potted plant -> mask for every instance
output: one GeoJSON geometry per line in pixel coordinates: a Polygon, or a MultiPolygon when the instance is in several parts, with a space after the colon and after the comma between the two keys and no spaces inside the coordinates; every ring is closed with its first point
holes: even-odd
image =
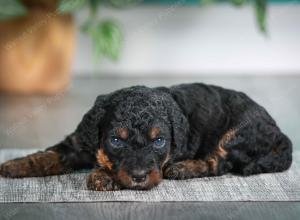
{"type": "MultiPolygon", "coordinates": [[[[51,94],[56,93],[64,89],[69,82],[70,76],[71,65],[75,47],[76,28],[71,13],[87,4],[87,1],[81,0],[21,0],[0,0],[0,43],[1,47],[0,54],[0,91],[3,92],[28,94],[37,93],[51,94]]],[[[95,26],[91,16],[84,26],[84,30],[94,39],[98,53],[102,53],[112,58],[116,58],[119,50],[121,36],[118,28],[112,21],[103,21],[95,26]]],[[[89,1],[93,17],[96,13],[96,9],[98,5],[98,1],[89,1]]]]}
{"type": "MultiPolygon", "coordinates": [[[[82,30],[90,36],[94,44],[95,51],[98,56],[103,55],[113,59],[117,59],[121,47],[122,39],[122,34],[117,24],[110,20],[99,21],[97,18],[97,9],[100,3],[109,4],[119,7],[135,2],[139,2],[139,0],[45,0],[0,0],[0,44],[1,48],[0,53],[0,91],[3,92],[28,94],[37,93],[52,94],[63,90],[67,85],[70,79],[70,72],[75,46],[76,29],[72,15],[73,12],[84,7],[90,7],[90,15],[82,26],[82,30]]],[[[265,12],[267,0],[252,0],[255,4],[260,29],[265,31],[265,12]]],[[[229,0],[236,5],[241,5],[247,2],[247,0],[229,0]]]]}
{"type": "Polygon", "coordinates": [[[22,0],[24,1],[9,0],[5,1],[1,0],[0,42],[1,47],[0,54],[0,91],[28,94],[29,93],[45,93],[50,94],[61,90],[67,85],[70,76],[69,72],[74,51],[75,39],[75,29],[74,22],[70,14],[56,14],[57,1],[37,0],[22,0]]]}

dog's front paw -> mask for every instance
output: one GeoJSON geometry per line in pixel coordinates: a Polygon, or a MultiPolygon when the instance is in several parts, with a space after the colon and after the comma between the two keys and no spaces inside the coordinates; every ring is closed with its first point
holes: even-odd
{"type": "Polygon", "coordinates": [[[184,179],[186,178],[185,165],[179,162],[180,163],[171,164],[167,167],[166,168],[163,173],[164,177],[164,178],[171,179],[184,179]]]}
{"type": "Polygon", "coordinates": [[[46,151],[44,152],[39,152],[29,155],[25,157],[13,159],[6,162],[0,165],[0,175],[4,177],[16,178],[27,177],[37,177],[44,176],[61,174],[68,171],[64,168],[61,164],[58,152],[50,151],[46,151]]]}
{"type": "Polygon", "coordinates": [[[87,186],[89,190],[100,191],[109,191],[120,190],[120,185],[114,181],[114,180],[106,171],[99,169],[97,169],[91,173],[88,177],[87,182],[87,186]]]}
{"type": "Polygon", "coordinates": [[[0,175],[4,177],[14,178],[26,176],[27,172],[26,173],[26,168],[25,163],[21,160],[23,159],[18,159],[20,160],[11,160],[4,163],[0,165],[0,175]]]}
{"type": "Polygon", "coordinates": [[[184,160],[186,161],[182,161],[168,165],[164,171],[164,177],[168,179],[186,179],[198,177],[203,177],[208,176],[209,172],[208,174],[209,169],[208,165],[205,161],[199,160],[184,160]]]}

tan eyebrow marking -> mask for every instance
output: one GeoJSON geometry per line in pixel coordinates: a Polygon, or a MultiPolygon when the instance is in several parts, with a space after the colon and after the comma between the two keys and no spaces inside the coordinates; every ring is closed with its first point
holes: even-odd
{"type": "Polygon", "coordinates": [[[149,134],[151,139],[153,139],[157,138],[160,132],[160,128],[156,127],[153,128],[152,127],[149,134]]]}
{"type": "Polygon", "coordinates": [[[128,129],[126,128],[117,128],[116,133],[118,136],[125,140],[128,138],[129,134],[128,129]]]}

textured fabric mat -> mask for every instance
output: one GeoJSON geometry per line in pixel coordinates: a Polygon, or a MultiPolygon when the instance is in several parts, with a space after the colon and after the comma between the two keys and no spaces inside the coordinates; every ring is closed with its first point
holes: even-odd
{"type": "MultiPolygon", "coordinates": [[[[111,192],[96,192],[88,191],[86,187],[86,179],[87,173],[77,173],[65,175],[40,178],[9,179],[0,177],[0,202],[80,202],[103,201],[200,201],[300,201],[300,179],[299,164],[293,163],[292,167],[288,171],[281,173],[256,175],[248,177],[241,177],[232,175],[228,175],[217,177],[202,178],[179,181],[172,181],[164,180],[159,186],[147,191],[140,191],[126,190],[111,192]]],[[[27,154],[37,150],[0,150],[0,163],[8,159],[27,154]]],[[[300,156],[299,151],[292,156],[297,158],[300,156]]]]}

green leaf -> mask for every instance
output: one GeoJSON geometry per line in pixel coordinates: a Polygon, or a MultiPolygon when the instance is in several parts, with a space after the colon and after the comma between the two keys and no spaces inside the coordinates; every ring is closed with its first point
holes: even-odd
{"type": "Polygon", "coordinates": [[[60,0],[59,3],[58,8],[58,12],[61,13],[69,13],[73,12],[82,8],[86,2],[86,0],[60,0]]]}
{"type": "Polygon", "coordinates": [[[260,30],[263,32],[266,32],[266,12],[267,4],[267,0],[255,0],[255,6],[257,22],[260,30]]]}
{"type": "Polygon", "coordinates": [[[246,3],[248,1],[246,0],[230,0],[232,3],[233,4],[236,6],[240,6],[246,3]]]}
{"type": "Polygon", "coordinates": [[[17,0],[0,0],[0,20],[5,20],[21,16],[23,16],[27,14],[27,9],[17,0]]]}
{"type": "Polygon", "coordinates": [[[99,6],[100,0],[89,0],[89,3],[90,9],[93,15],[95,15],[97,11],[99,6]]]}
{"type": "Polygon", "coordinates": [[[109,3],[114,6],[117,7],[122,7],[133,4],[136,4],[143,1],[144,0],[110,0],[109,3]]]}
{"type": "Polygon", "coordinates": [[[95,47],[96,56],[99,57],[102,55],[106,56],[114,60],[118,59],[120,52],[123,38],[122,33],[118,25],[112,21],[104,21],[100,23],[93,29],[90,29],[90,33],[95,47]]]}
{"type": "Polygon", "coordinates": [[[198,2],[204,5],[209,5],[215,3],[216,3],[217,0],[201,0],[198,2]]]}

